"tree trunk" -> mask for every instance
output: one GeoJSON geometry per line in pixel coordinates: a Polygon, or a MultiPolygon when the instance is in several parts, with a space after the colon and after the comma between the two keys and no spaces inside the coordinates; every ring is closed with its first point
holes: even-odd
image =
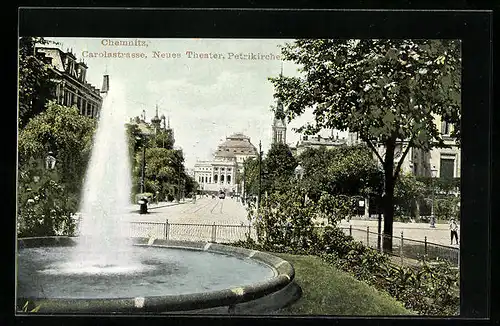
{"type": "Polygon", "coordinates": [[[394,163],[395,141],[393,142],[389,141],[386,145],[386,151],[384,163],[384,186],[385,194],[383,200],[384,224],[383,251],[387,253],[391,253],[392,251],[393,219],[394,215],[394,188],[395,184],[394,175],[394,163]]]}

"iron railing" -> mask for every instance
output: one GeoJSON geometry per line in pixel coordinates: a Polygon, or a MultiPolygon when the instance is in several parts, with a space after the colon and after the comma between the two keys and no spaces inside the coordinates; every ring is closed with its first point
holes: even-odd
{"type": "Polygon", "coordinates": [[[248,224],[232,225],[202,224],[193,224],[171,223],[167,220],[164,222],[156,222],[136,221],[130,222],[130,237],[153,237],[158,239],[162,239],[184,241],[203,241],[217,243],[227,243],[246,240],[250,238],[257,240],[256,228],[248,224]]]}
{"type": "MultiPolygon", "coordinates": [[[[163,222],[154,221],[136,221],[130,222],[129,237],[142,237],[182,241],[197,241],[219,243],[228,243],[252,239],[257,241],[257,231],[254,225],[248,224],[232,225],[202,224],[170,223],[167,219],[163,222]]],[[[422,259],[429,262],[439,259],[448,261],[452,266],[459,267],[460,263],[460,252],[459,248],[442,245],[427,241],[427,236],[420,240],[405,238],[402,231],[399,236],[392,236],[392,252],[386,252],[393,257],[393,261],[400,264],[409,265],[416,265],[422,259]]],[[[373,232],[368,225],[365,229],[355,228],[351,226],[339,228],[347,235],[350,235],[355,241],[359,241],[366,246],[377,250],[383,253],[383,240],[385,235],[373,232]]],[[[315,227],[315,231],[322,235],[325,227],[315,227]]]]}
{"type": "MultiPolygon", "coordinates": [[[[401,263],[407,265],[417,264],[419,260],[423,260],[431,262],[438,260],[446,260],[453,266],[459,267],[460,263],[460,248],[433,243],[428,241],[426,236],[421,240],[412,239],[403,237],[405,232],[401,231],[399,236],[392,236],[392,251],[386,253],[399,258],[401,263]]],[[[383,234],[379,235],[378,232],[372,232],[369,226],[364,229],[354,228],[352,226],[341,228],[345,233],[353,237],[353,239],[362,243],[367,246],[383,252],[383,241],[386,236],[383,234]]]]}

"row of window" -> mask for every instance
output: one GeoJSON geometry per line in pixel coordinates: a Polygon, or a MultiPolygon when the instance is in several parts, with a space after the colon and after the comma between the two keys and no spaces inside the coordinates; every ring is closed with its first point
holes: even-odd
{"type": "MultiPolygon", "coordinates": [[[[203,183],[212,183],[212,177],[210,176],[199,176],[198,178],[198,182],[203,183]]],[[[221,175],[219,181],[218,179],[218,175],[214,175],[214,183],[219,183],[223,184],[224,182],[224,175],[221,175]]],[[[229,184],[231,183],[231,177],[229,174],[226,179],[226,183],[229,184]]]]}
{"type": "MultiPolygon", "coordinates": [[[[207,171],[211,171],[211,168],[201,168],[198,170],[207,171]]],[[[215,170],[213,171],[219,171],[219,168],[217,167],[212,168],[215,170]]],[[[220,171],[224,171],[226,170],[223,166],[222,168],[221,166],[220,171]]],[[[231,170],[231,168],[227,168],[227,171],[230,172],[231,170]]]]}
{"type": "Polygon", "coordinates": [[[64,88],[58,95],[58,102],[62,105],[69,106],[76,105],[82,115],[89,116],[93,118],[98,116],[98,107],[95,103],[87,101],[80,96],[64,88]]]}

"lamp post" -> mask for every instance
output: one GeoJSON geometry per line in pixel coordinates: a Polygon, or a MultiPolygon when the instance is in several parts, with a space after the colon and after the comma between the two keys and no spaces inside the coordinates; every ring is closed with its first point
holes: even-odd
{"type": "Polygon", "coordinates": [[[180,201],[180,188],[181,180],[180,176],[181,172],[181,167],[179,164],[178,175],[178,185],[177,200],[178,204],[180,201]]]}
{"type": "Polygon", "coordinates": [[[262,170],[261,166],[262,160],[261,141],[259,141],[259,180],[258,189],[257,208],[257,209],[258,214],[260,209],[261,195],[261,188],[262,170]]]}
{"type": "Polygon", "coordinates": [[[136,140],[142,140],[143,144],[142,143],[143,151],[142,159],[141,170],[140,189],[140,194],[144,193],[145,187],[145,170],[146,160],[145,156],[146,148],[146,138],[147,134],[145,133],[141,133],[140,136],[136,136],[136,140]]]}
{"type": "Polygon", "coordinates": [[[435,228],[435,224],[434,207],[435,195],[434,182],[434,178],[438,177],[437,176],[437,170],[434,165],[431,170],[431,183],[432,193],[431,212],[430,227],[433,228],[435,228]]]}
{"type": "Polygon", "coordinates": [[[243,179],[242,186],[241,201],[244,205],[245,204],[246,190],[246,171],[245,164],[246,160],[244,160],[243,163],[243,179]]]}

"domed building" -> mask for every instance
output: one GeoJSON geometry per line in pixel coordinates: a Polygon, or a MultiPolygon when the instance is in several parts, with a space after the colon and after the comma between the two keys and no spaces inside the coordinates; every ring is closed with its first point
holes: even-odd
{"type": "Polygon", "coordinates": [[[228,159],[235,158],[236,162],[242,164],[246,158],[251,157],[257,157],[258,153],[256,148],[250,141],[249,137],[241,133],[236,133],[226,138],[226,141],[219,145],[217,150],[215,154],[215,158],[228,159]]]}
{"type": "Polygon", "coordinates": [[[229,194],[238,192],[238,186],[236,183],[236,175],[238,171],[242,173],[243,163],[248,157],[257,157],[258,153],[257,149],[250,141],[249,137],[241,133],[236,133],[228,137],[222,144],[220,144],[214,154],[213,160],[209,161],[199,161],[195,164],[194,173],[195,180],[200,184],[200,191],[207,193],[214,193],[223,191],[229,194]]]}

